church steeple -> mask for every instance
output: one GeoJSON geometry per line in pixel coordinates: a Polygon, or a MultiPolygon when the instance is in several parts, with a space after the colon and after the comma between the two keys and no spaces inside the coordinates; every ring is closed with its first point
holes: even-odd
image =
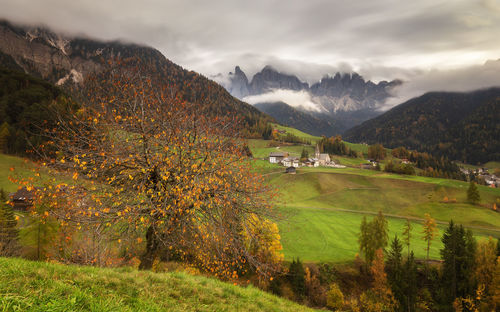
{"type": "Polygon", "coordinates": [[[319,146],[320,145],[316,144],[315,153],[315,158],[318,159],[320,158],[320,155],[319,146]]]}

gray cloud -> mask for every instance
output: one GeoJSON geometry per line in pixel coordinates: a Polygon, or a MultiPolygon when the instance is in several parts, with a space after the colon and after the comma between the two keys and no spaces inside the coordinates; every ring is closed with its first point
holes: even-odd
{"type": "Polygon", "coordinates": [[[120,39],[149,45],[157,48],[168,58],[185,67],[202,73],[208,76],[233,70],[234,65],[239,65],[251,76],[268,63],[282,71],[297,74],[303,80],[314,83],[324,75],[340,71],[357,71],[366,78],[374,80],[401,78],[408,81],[436,73],[444,78],[445,73],[481,64],[487,60],[500,58],[500,3],[496,0],[433,0],[406,1],[394,0],[348,1],[304,0],[260,0],[248,1],[226,0],[209,1],[199,0],[186,1],[160,0],[98,0],[74,1],[52,0],[0,0],[0,17],[16,22],[32,24],[43,24],[57,31],[73,35],[85,35],[105,40],[120,39]]]}
{"type": "Polygon", "coordinates": [[[500,59],[495,61],[487,61],[485,64],[477,66],[470,66],[458,69],[442,71],[440,70],[432,70],[418,73],[413,76],[412,79],[406,82],[398,88],[394,89],[394,97],[389,99],[383,109],[388,109],[409,99],[421,95],[426,92],[435,91],[466,92],[489,87],[500,86],[500,59]]]}

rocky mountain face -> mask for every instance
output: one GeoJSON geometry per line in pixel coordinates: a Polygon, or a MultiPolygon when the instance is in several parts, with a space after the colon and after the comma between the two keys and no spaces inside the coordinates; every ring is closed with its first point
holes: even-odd
{"type": "MultiPolygon", "coordinates": [[[[230,72],[225,80],[215,77],[234,96],[246,101],[249,96],[270,94],[279,90],[286,90],[298,92],[306,92],[314,106],[311,110],[311,105],[295,106],[294,110],[302,111],[302,116],[317,118],[318,117],[322,120],[328,120],[330,124],[335,125],[326,131],[324,127],[309,132],[314,134],[341,133],[346,130],[380,114],[378,110],[391,95],[391,89],[403,83],[398,80],[388,82],[382,81],[376,84],[371,81],[366,81],[357,73],[337,73],[333,76],[326,76],[318,82],[311,85],[301,81],[297,76],[279,72],[271,66],[267,66],[253,76],[250,82],[240,67],[236,66],[234,73],[230,72]]],[[[285,98],[274,102],[265,101],[265,105],[257,105],[258,109],[266,108],[266,112],[278,120],[285,119],[278,114],[293,111],[284,108],[282,104],[289,104],[285,98]],[[271,105],[280,103],[278,107],[271,109],[271,105]]],[[[294,113],[294,122],[288,124],[306,132],[306,130],[300,126],[309,122],[302,120],[294,113]]]]}
{"type": "Polygon", "coordinates": [[[296,91],[306,90],[309,88],[308,84],[300,81],[296,76],[284,74],[279,72],[270,66],[265,66],[259,73],[255,74],[249,86],[250,94],[253,95],[257,95],[269,92],[275,89],[284,89],[296,91]]]}
{"type": "Polygon", "coordinates": [[[78,89],[89,75],[101,75],[107,69],[109,62],[118,59],[130,59],[135,62],[126,63],[120,68],[133,67],[140,62],[142,74],[149,76],[157,85],[166,85],[172,88],[184,100],[196,104],[200,113],[225,116],[229,114],[241,116],[246,128],[245,135],[253,137],[259,137],[260,128],[273,119],[262,113],[254,107],[231,96],[225,89],[215,82],[195,72],[186,70],[164,57],[158,50],[148,47],[118,42],[104,42],[83,38],[69,38],[43,28],[17,26],[5,21],[0,21],[0,66],[21,71],[57,85],[71,89],[78,89]]]}

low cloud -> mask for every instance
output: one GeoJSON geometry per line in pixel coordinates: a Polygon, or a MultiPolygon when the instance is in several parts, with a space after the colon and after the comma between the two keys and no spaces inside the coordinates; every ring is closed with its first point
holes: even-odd
{"type": "Polygon", "coordinates": [[[461,92],[465,92],[492,87],[500,86],[500,59],[498,60],[491,60],[482,65],[477,66],[473,66],[452,70],[432,70],[419,72],[400,86],[393,90],[394,97],[388,99],[382,109],[387,110],[410,99],[421,95],[427,92],[436,91],[461,92]]]}
{"type": "Polygon", "coordinates": [[[253,105],[259,103],[264,103],[283,102],[295,108],[309,111],[318,112],[322,111],[321,107],[317,104],[313,102],[309,93],[304,91],[295,91],[289,90],[277,89],[270,92],[263,94],[244,97],[243,101],[253,105]]]}

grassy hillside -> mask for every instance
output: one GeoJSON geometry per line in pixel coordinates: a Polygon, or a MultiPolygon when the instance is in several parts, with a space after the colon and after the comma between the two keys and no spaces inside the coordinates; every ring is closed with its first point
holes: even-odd
{"type": "Polygon", "coordinates": [[[23,160],[23,159],[18,157],[0,154],[0,188],[2,188],[8,192],[12,192],[16,191],[18,186],[10,181],[7,177],[14,175],[24,176],[28,176],[32,174],[31,170],[35,167],[31,162],[23,160]],[[15,171],[10,171],[12,167],[15,171]]]}
{"type": "MultiPolygon", "coordinates": [[[[483,206],[466,204],[466,191],[468,184],[464,182],[453,180],[391,174],[369,170],[350,168],[341,169],[327,168],[301,168],[296,175],[288,175],[281,173],[269,173],[270,182],[274,185],[278,186],[282,195],[283,203],[280,209],[285,219],[280,223],[280,228],[285,257],[288,261],[295,257],[299,257],[305,261],[345,262],[353,260],[358,250],[357,240],[361,221],[365,215],[369,220],[381,209],[388,219],[391,240],[395,234],[401,235],[404,221],[407,216],[413,221],[413,236],[412,247],[417,258],[425,258],[425,244],[422,238],[422,219],[425,213],[430,213],[439,223],[440,233],[451,219],[472,229],[478,238],[487,236],[500,237],[500,214],[485,206],[500,198],[500,190],[479,186],[483,206]],[[445,196],[450,200],[456,199],[456,203],[444,202],[445,196]]],[[[435,259],[439,259],[439,251],[442,247],[439,237],[432,243],[430,256],[435,259]]]]}
{"type": "Polygon", "coordinates": [[[0,258],[0,311],[314,311],[307,308],[264,292],[250,286],[245,288],[236,286],[213,279],[181,273],[155,273],[148,271],[137,271],[129,268],[109,269],[53,264],[9,258],[0,258]]]}

